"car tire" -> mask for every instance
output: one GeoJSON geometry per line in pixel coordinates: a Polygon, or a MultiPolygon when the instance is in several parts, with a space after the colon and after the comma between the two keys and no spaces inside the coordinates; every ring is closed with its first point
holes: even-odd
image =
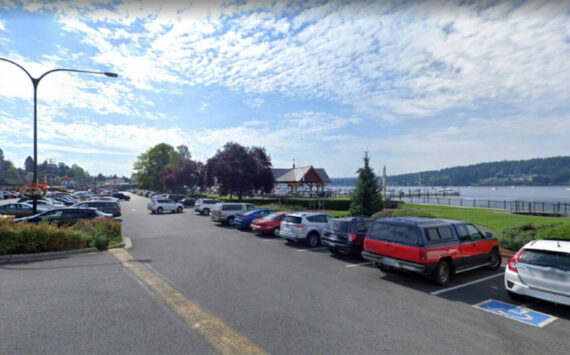
{"type": "Polygon", "coordinates": [[[502,259],[500,254],[497,250],[493,250],[490,254],[490,263],[491,263],[487,268],[491,270],[497,270],[501,265],[502,259]]]}
{"type": "Polygon", "coordinates": [[[176,211],[178,213],[182,213],[183,209],[182,207],[178,207],[176,211]]]}
{"type": "Polygon", "coordinates": [[[306,241],[307,245],[312,248],[317,247],[319,244],[319,237],[318,233],[314,232],[312,232],[307,236],[306,241]]]}
{"type": "Polygon", "coordinates": [[[230,226],[234,226],[234,218],[235,217],[231,216],[227,218],[227,224],[230,226]]]}
{"type": "Polygon", "coordinates": [[[277,238],[280,237],[280,227],[275,227],[272,232],[272,235],[277,238]]]}
{"type": "Polygon", "coordinates": [[[164,213],[163,212],[163,208],[162,207],[158,207],[157,209],[157,213],[160,214],[164,213]]]}
{"type": "Polygon", "coordinates": [[[210,214],[210,210],[208,208],[204,208],[202,212],[203,215],[207,215],[206,216],[210,214]]]}
{"type": "Polygon", "coordinates": [[[444,286],[448,284],[450,282],[451,276],[451,268],[450,264],[446,261],[445,260],[441,260],[433,274],[433,278],[435,283],[440,286],[444,286]]]}

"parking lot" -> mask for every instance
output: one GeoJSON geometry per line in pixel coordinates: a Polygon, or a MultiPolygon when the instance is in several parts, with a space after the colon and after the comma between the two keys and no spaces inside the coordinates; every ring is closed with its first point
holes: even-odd
{"type": "Polygon", "coordinates": [[[570,332],[570,308],[530,299],[517,302],[509,299],[503,287],[502,268],[498,271],[478,270],[457,275],[450,285],[442,288],[415,274],[383,273],[369,262],[330,254],[326,248],[310,248],[275,238],[212,223],[209,217],[197,215],[187,208],[183,214],[150,215],[146,210],[147,199],[138,196],[128,203],[123,203],[123,232],[132,239],[134,246],[129,252],[190,298],[244,334],[271,353],[368,353],[372,352],[411,353],[461,352],[466,353],[567,353],[570,332]],[[528,319],[528,311],[537,311],[553,317],[540,328],[474,307],[485,300],[495,300],[525,307],[514,315],[528,319]]]}

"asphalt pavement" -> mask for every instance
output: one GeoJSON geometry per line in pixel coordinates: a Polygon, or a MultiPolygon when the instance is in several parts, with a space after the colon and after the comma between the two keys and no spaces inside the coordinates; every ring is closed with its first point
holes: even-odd
{"type": "MultiPolygon", "coordinates": [[[[479,270],[459,275],[444,289],[417,275],[400,273],[385,274],[366,261],[331,255],[325,248],[310,249],[300,244],[290,244],[281,239],[213,224],[209,217],[196,215],[188,208],[181,214],[151,215],[146,210],[147,198],[134,196],[130,202],[122,202],[124,234],[132,239],[133,247],[127,251],[137,260],[192,301],[270,353],[291,354],[347,353],[354,354],[386,353],[403,354],[568,354],[570,334],[570,308],[532,300],[512,301],[507,297],[503,285],[502,271],[479,270]],[[474,305],[489,299],[499,300],[551,315],[558,318],[541,329],[478,309],[474,305]]],[[[211,347],[158,297],[108,253],[97,253],[43,262],[0,266],[0,353],[72,352],[203,353],[212,351],[211,347]]]]}

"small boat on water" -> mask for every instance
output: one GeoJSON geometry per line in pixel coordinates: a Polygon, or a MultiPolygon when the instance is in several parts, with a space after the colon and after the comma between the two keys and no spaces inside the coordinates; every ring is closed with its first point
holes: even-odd
{"type": "Polygon", "coordinates": [[[491,190],[494,191],[498,190],[498,188],[496,187],[492,187],[491,190]]]}

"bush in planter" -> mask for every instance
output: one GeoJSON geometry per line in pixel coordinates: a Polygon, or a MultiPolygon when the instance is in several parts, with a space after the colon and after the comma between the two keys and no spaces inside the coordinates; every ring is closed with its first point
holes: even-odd
{"type": "Polygon", "coordinates": [[[537,233],[537,239],[551,239],[570,240],[570,224],[559,224],[561,225],[556,225],[545,228],[541,230],[537,233]]]}
{"type": "Polygon", "coordinates": [[[545,225],[537,226],[531,223],[527,223],[517,227],[507,228],[504,229],[500,238],[500,243],[501,247],[514,251],[518,251],[523,246],[527,243],[533,240],[540,239],[539,235],[549,229],[555,229],[560,226],[559,224],[549,225],[545,225]]]}

